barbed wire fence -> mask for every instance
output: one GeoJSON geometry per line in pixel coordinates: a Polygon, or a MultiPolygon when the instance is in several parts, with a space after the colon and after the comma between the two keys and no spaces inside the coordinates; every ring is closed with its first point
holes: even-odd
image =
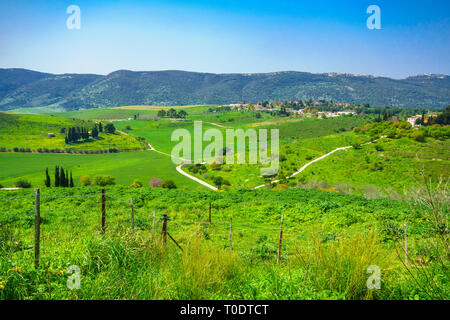
{"type": "MultiPolygon", "coordinates": [[[[33,194],[23,196],[0,199],[0,204],[11,203],[17,200],[22,200],[18,207],[11,206],[0,213],[0,228],[6,229],[0,235],[0,246],[10,243],[13,250],[22,250],[25,257],[34,259],[34,268],[39,269],[41,260],[41,254],[53,254],[53,250],[45,251],[56,242],[72,245],[83,233],[79,231],[100,232],[101,234],[128,231],[134,232],[143,231],[151,234],[151,239],[161,239],[164,245],[170,241],[183,252],[183,241],[177,240],[177,236],[186,238],[182,233],[191,232],[199,233],[207,240],[213,240],[221,243],[224,248],[234,252],[248,253],[263,245],[265,254],[275,258],[278,264],[291,252],[295,251],[300,246],[305,246],[305,241],[316,235],[324,241],[334,240],[354,234],[362,234],[370,232],[387,232],[397,235],[397,239],[403,239],[404,262],[408,265],[408,234],[413,229],[406,224],[392,228],[375,228],[358,231],[347,230],[334,232],[311,230],[303,230],[287,225],[282,213],[279,227],[272,225],[264,225],[233,221],[232,217],[227,220],[213,220],[212,204],[209,200],[207,221],[196,221],[171,217],[165,213],[158,212],[143,206],[137,207],[132,196],[127,201],[102,189],[100,193],[96,190],[83,195],[67,195],[41,194],[40,189],[35,189],[33,194]],[[49,221],[61,223],[61,230],[50,229],[49,221]],[[69,198],[76,205],[69,208],[62,207],[69,198]],[[28,240],[22,244],[21,238],[28,240]],[[23,200],[30,200],[24,204],[23,200]],[[94,223],[91,222],[94,215],[94,223]],[[21,228],[24,224],[27,228],[21,228]]],[[[421,226],[415,227],[416,231],[435,230],[434,228],[421,226]]]]}

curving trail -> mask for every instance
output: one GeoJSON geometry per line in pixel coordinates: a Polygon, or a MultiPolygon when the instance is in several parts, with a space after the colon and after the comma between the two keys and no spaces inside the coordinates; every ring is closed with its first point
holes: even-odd
{"type": "MultiPolygon", "coordinates": [[[[353,147],[351,146],[347,146],[345,147],[341,147],[337,148],[332,151],[313,160],[307,163],[298,170],[291,175],[286,178],[289,179],[295,176],[303,171],[309,166],[314,163],[321,160],[338,151],[348,149],[353,147]]],[[[266,185],[264,184],[256,187],[254,187],[254,189],[258,189],[263,187],[266,185]]],[[[363,145],[367,145],[372,143],[378,140],[378,139],[373,141],[362,144],[363,145]]],[[[279,182],[281,180],[275,180],[270,182],[273,183],[271,184],[279,182]]],[[[385,137],[384,135],[382,138],[385,137]]]]}
{"type": "Polygon", "coordinates": [[[215,187],[195,177],[191,175],[190,175],[181,169],[181,168],[183,164],[181,164],[177,166],[176,169],[179,173],[185,176],[190,179],[195,181],[212,190],[217,191],[218,191],[218,188],[215,187]]]}

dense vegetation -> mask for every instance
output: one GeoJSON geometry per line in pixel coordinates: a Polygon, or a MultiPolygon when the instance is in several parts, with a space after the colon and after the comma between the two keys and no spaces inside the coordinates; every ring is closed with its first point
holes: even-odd
{"type": "Polygon", "coordinates": [[[450,77],[443,75],[419,76],[398,80],[383,77],[361,76],[342,74],[314,74],[302,72],[280,72],[261,74],[212,74],[177,71],[135,72],[124,70],[113,72],[105,76],[76,74],[64,75],[55,75],[17,69],[0,69],[0,111],[26,107],[30,108],[51,106],[68,110],[87,108],[113,107],[129,105],[167,105],[218,104],[272,100],[305,100],[310,99],[354,103],[369,103],[374,106],[395,106],[425,108],[444,108],[450,99],[450,77]],[[43,87],[48,95],[42,95],[43,87]]]}

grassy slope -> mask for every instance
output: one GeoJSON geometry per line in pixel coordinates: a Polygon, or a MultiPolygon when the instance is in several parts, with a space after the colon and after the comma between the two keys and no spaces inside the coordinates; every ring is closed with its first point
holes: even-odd
{"type": "Polygon", "coordinates": [[[382,147],[382,151],[377,151],[374,145],[367,145],[358,150],[352,149],[338,152],[306,169],[303,175],[302,181],[309,181],[313,180],[324,181],[333,186],[340,184],[347,184],[363,193],[367,187],[371,185],[387,191],[392,190],[402,193],[404,189],[408,190],[416,185],[421,169],[424,169],[426,174],[436,182],[440,176],[445,178],[449,176],[450,141],[441,141],[430,138],[424,144],[409,138],[393,139],[384,138],[377,144],[382,147]]]}
{"type": "Polygon", "coordinates": [[[61,128],[66,128],[74,126],[82,126],[89,128],[94,126],[94,122],[66,118],[40,115],[21,115],[0,113],[0,146],[10,150],[14,148],[29,148],[33,150],[40,148],[57,149],[92,150],[102,150],[112,148],[117,148],[123,150],[143,149],[143,145],[133,138],[119,134],[111,134],[101,133],[98,138],[89,140],[82,142],[77,142],[66,145],[64,140],[65,135],[60,133],[61,128]],[[52,133],[56,135],[55,137],[48,137],[47,133],[52,133]]]}

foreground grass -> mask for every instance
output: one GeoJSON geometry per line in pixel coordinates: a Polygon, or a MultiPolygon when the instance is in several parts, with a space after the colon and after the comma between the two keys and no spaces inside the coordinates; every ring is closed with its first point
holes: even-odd
{"type": "Polygon", "coordinates": [[[107,228],[104,236],[100,231],[100,211],[99,190],[95,188],[53,189],[42,189],[41,269],[33,270],[33,196],[29,190],[2,193],[2,197],[26,197],[15,200],[1,202],[0,239],[0,298],[5,299],[430,299],[427,291],[410,279],[396,253],[397,239],[396,232],[406,220],[410,228],[410,261],[419,256],[431,260],[425,267],[431,272],[443,295],[448,298],[448,278],[443,270],[436,267],[432,257],[425,257],[425,246],[435,238],[429,230],[434,222],[409,209],[407,203],[384,199],[368,200],[356,196],[334,195],[312,190],[209,192],[188,192],[177,190],[114,187],[107,190],[107,228]],[[158,218],[163,213],[169,213],[168,232],[182,245],[182,252],[169,239],[166,247],[161,243],[159,234],[161,226],[160,218],[156,220],[155,234],[152,238],[152,215],[154,209],[158,218]],[[382,271],[381,290],[369,290],[366,285],[368,275],[365,270],[371,265],[377,265],[382,271]],[[68,290],[66,270],[72,264],[81,268],[81,290],[68,290]],[[286,216],[281,264],[275,263],[281,212],[286,216]],[[135,200],[135,231],[131,230],[128,200],[131,195],[135,200]],[[233,249],[229,249],[229,216],[233,216],[233,249]],[[213,208],[213,224],[205,223],[209,200],[213,208]]]}

